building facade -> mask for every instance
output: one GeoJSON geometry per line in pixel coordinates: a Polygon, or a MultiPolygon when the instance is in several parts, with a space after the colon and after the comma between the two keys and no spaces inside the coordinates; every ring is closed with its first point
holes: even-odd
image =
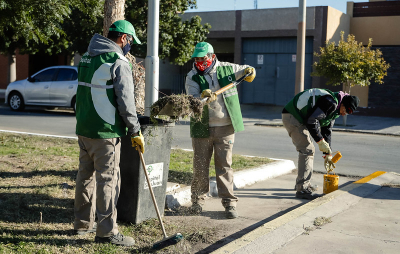
{"type": "MultiPolygon", "coordinates": [[[[239,64],[249,64],[257,69],[257,77],[253,83],[243,83],[238,87],[241,103],[248,104],[284,105],[295,95],[295,82],[298,18],[298,8],[279,8],[275,9],[264,9],[206,12],[192,12],[181,15],[184,20],[197,15],[202,18],[202,23],[208,23],[212,26],[207,41],[213,45],[216,54],[220,61],[227,61],[239,64]]],[[[325,86],[326,80],[320,77],[310,77],[313,62],[319,60],[312,54],[322,48],[328,40],[336,42],[340,41],[340,34],[343,30],[346,38],[348,34],[354,34],[357,41],[367,45],[369,38],[373,38],[373,47],[381,50],[386,61],[391,65],[382,85],[373,84],[369,87],[353,87],[351,93],[360,97],[361,101],[361,107],[377,111],[377,114],[396,112],[400,115],[400,83],[399,78],[400,62],[399,58],[400,48],[400,1],[371,1],[363,3],[347,2],[347,13],[343,13],[329,6],[307,7],[306,15],[305,88],[326,88],[336,91],[342,90],[342,86],[325,86]]],[[[159,85],[160,95],[173,93],[177,94],[185,92],[184,84],[186,75],[192,67],[192,60],[183,66],[176,66],[171,64],[166,60],[160,60],[160,81],[159,85]]],[[[32,70],[26,71],[33,66],[22,63],[27,62],[32,62],[29,56],[17,56],[17,79],[26,78],[27,73],[32,74],[32,70]]],[[[6,81],[7,69],[2,67],[1,72],[0,89],[5,89],[7,85],[6,81]]],[[[8,58],[0,56],[0,65],[7,67],[4,63],[8,58]]]]}

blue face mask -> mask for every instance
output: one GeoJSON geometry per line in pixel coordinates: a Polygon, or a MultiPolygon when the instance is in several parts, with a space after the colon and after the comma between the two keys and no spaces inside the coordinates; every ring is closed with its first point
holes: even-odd
{"type": "Polygon", "coordinates": [[[131,47],[130,43],[129,42],[122,48],[124,56],[130,51],[131,47]]]}

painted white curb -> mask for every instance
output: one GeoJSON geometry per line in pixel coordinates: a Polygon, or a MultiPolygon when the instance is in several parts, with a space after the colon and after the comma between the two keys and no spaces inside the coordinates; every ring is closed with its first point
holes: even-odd
{"type": "MultiPolygon", "coordinates": [[[[239,171],[234,173],[234,189],[239,189],[252,184],[282,175],[287,174],[292,172],[296,167],[293,161],[289,160],[273,159],[277,161],[275,161],[261,166],[256,168],[245,170],[239,171]]],[[[176,188],[167,192],[166,197],[166,207],[171,209],[175,209],[180,206],[190,204],[191,200],[191,195],[190,186],[182,188],[176,188]]],[[[207,196],[218,197],[218,192],[215,178],[210,178],[210,191],[207,196]]]]}

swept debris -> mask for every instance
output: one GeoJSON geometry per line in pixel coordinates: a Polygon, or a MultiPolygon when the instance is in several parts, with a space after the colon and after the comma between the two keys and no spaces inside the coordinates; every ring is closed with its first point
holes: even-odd
{"type": "Polygon", "coordinates": [[[196,98],[191,95],[181,94],[173,94],[171,95],[162,97],[152,105],[150,110],[151,114],[150,116],[153,120],[156,116],[163,115],[169,116],[172,119],[176,120],[180,117],[185,117],[190,116],[196,119],[200,119],[203,111],[203,104],[200,99],[196,98]]]}

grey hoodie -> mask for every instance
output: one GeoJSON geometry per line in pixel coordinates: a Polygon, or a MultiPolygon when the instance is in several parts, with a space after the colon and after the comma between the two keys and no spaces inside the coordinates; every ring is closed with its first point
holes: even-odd
{"type": "MultiPolygon", "coordinates": [[[[128,132],[135,133],[140,130],[140,126],[136,112],[134,93],[134,85],[132,73],[132,70],[127,59],[126,60],[118,59],[110,69],[115,93],[118,106],[118,111],[128,128],[128,132]]],[[[93,57],[104,53],[115,52],[124,55],[121,47],[111,40],[96,33],[92,38],[88,47],[88,54],[93,57]]]]}

